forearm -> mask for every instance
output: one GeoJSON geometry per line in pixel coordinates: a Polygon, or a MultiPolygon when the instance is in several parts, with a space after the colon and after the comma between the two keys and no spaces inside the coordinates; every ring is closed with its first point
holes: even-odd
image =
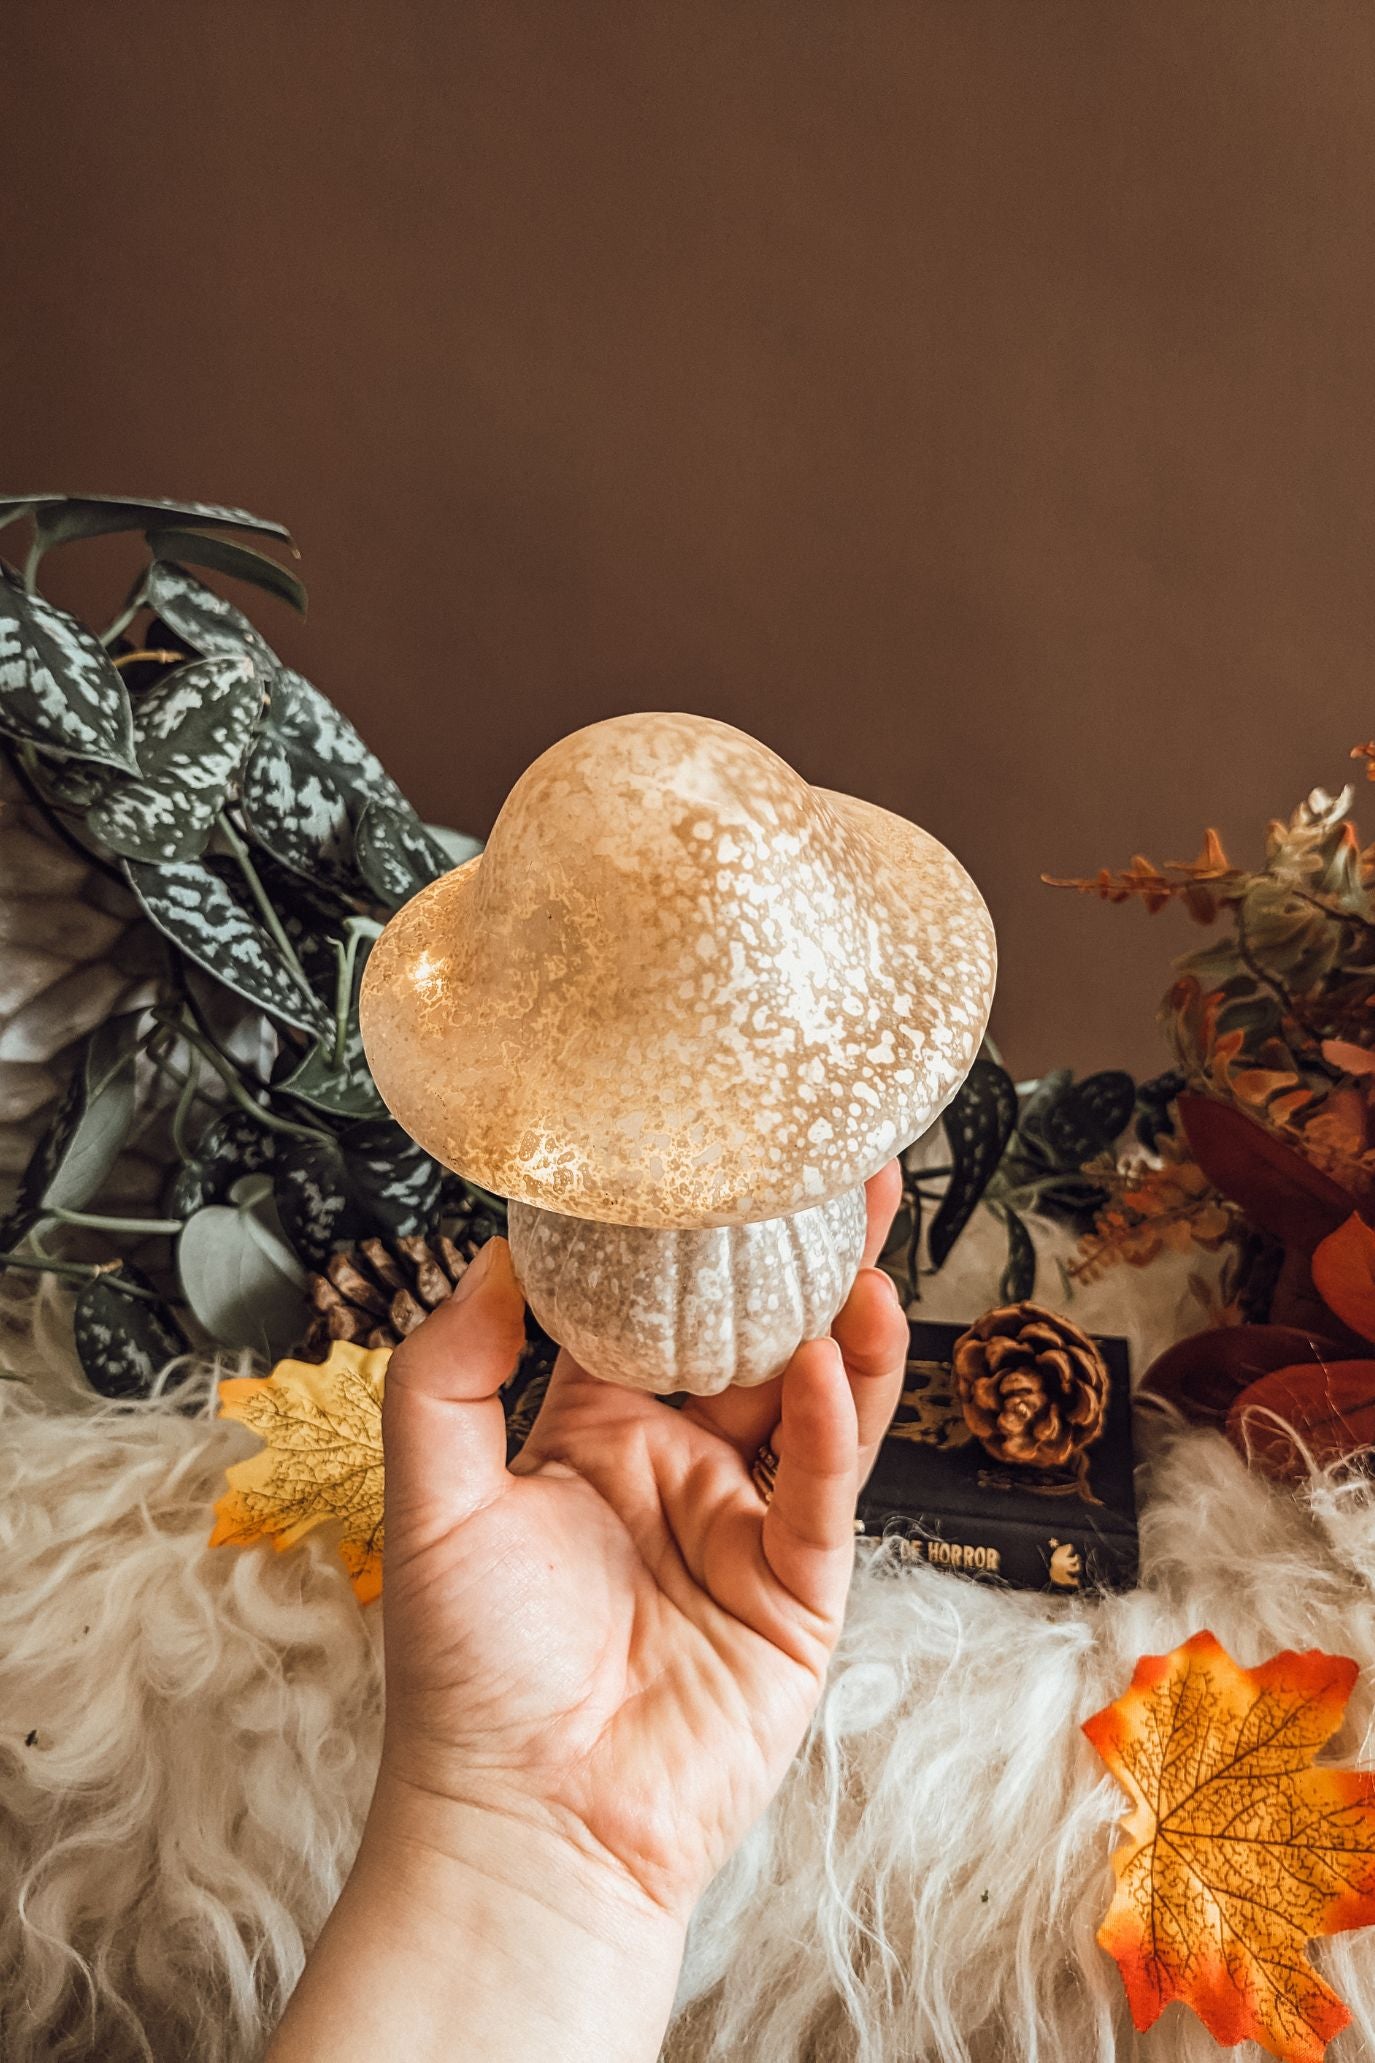
{"type": "Polygon", "coordinates": [[[555,2063],[655,2063],[666,2027],[682,1956],[684,1930],[675,1919],[597,1879],[552,1837],[475,1815],[439,1848],[417,1823],[424,1820],[382,1783],[350,1878],[312,1953],[265,2063],[374,2063],[380,2055],[403,2056],[413,2063],[528,2063],[533,2054],[555,2063]]]}

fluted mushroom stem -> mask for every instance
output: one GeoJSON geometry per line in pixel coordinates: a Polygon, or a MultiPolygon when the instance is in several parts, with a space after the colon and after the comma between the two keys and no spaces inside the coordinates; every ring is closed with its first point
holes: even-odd
{"type": "Polygon", "coordinates": [[[626,1386],[663,1394],[679,1391],[711,1395],[733,1384],[752,1387],[779,1373],[802,1341],[824,1335],[848,1292],[862,1257],[865,1223],[863,1186],[795,1213],[740,1225],[697,1229],[631,1227],[575,1218],[515,1202],[508,1209],[514,1269],[537,1320],[592,1374],[626,1386]]]}

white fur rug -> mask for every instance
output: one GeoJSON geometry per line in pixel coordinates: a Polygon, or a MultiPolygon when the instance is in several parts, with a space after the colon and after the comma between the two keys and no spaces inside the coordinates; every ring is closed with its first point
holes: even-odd
{"type": "MultiPolygon", "coordinates": [[[[1267,1488],[1216,1435],[1176,1431],[1144,1415],[1143,1588],[1096,1604],[1003,1594],[926,1567],[860,1569],[846,1634],[812,1738],[768,1817],[710,1891],[696,1919],[668,2060],[686,2063],[1199,2063],[1219,2053],[1197,2022],[1175,2006],[1145,2038],[1132,2035],[1115,1969],[1092,1939],[1112,1887],[1108,1861],[1122,1800],[1077,1725],[1126,1686],[1138,1653],[1164,1651],[1206,1625],[1246,1664],[1280,1647],[1317,1645],[1356,1656],[1363,1666],[1342,1751],[1375,1763],[1375,1493],[1317,1483],[1302,1502],[1267,1488]]],[[[204,1548],[222,1467],[253,1447],[242,1429],[213,1422],[207,1370],[182,1375],[182,1405],[95,1406],[82,1397],[50,1306],[40,1299],[0,1355],[27,1383],[0,1383],[0,2046],[5,2062],[248,2063],[256,2057],[348,1864],[369,1793],[379,1734],[378,1607],[360,1612],[341,1572],[314,1541],[289,1554],[204,1548]]],[[[1141,1276],[1122,1270],[1074,1305],[1084,1323],[1134,1333],[1145,1353],[1180,1327],[1181,1272],[1166,1264],[1141,1276]]],[[[1334,2063],[1375,2055],[1375,1929],[1321,1945],[1315,1955],[1356,2016],[1330,2053],[1334,2063]]],[[[958,1251],[930,1314],[967,1315],[991,1300],[990,1258],[971,1237],[958,1251]]]]}

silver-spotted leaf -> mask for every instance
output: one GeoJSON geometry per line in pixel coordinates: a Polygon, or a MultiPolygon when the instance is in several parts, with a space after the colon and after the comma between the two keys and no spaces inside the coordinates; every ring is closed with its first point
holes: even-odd
{"type": "Polygon", "coordinates": [[[352,1183],[360,1208],[371,1226],[399,1237],[422,1233],[433,1226],[438,1215],[445,1171],[390,1118],[353,1123],[340,1137],[352,1183]]]}
{"type": "Polygon", "coordinates": [[[1108,1151],[1131,1120],[1137,1099],[1134,1077],[1121,1070],[1104,1070],[1067,1085],[1047,1106],[1040,1118],[1041,1136],[1062,1167],[1078,1168],[1090,1158],[1108,1151]]]}
{"type": "Polygon", "coordinates": [[[153,1287],[143,1273],[125,1262],[120,1268],[96,1275],[76,1296],[73,1313],[74,1342],[81,1367],[92,1388],[109,1399],[147,1395],[156,1377],[169,1362],[187,1351],[187,1343],[164,1304],[147,1296],[133,1295],[122,1283],[147,1292],[153,1287]]]}
{"type": "Polygon", "coordinates": [[[280,1135],[249,1115],[236,1105],[213,1119],[195,1144],[194,1157],[180,1168],[172,1189],[170,1207],[173,1216],[184,1217],[207,1205],[226,1202],[234,1183],[246,1174],[259,1173],[271,1165],[280,1135]]]}
{"type": "Polygon", "coordinates": [[[299,1066],[276,1086],[293,1095],[310,1106],[335,1116],[356,1119],[384,1117],[386,1107],[377,1091],[365,1058],[356,1013],[348,1021],[343,1058],[336,1061],[333,1033],[316,1043],[299,1066]]]}
{"type": "Polygon", "coordinates": [[[284,1138],[273,1165],[274,1194],[283,1231],[300,1260],[311,1270],[321,1270],[335,1246],[368,1235],[372,1230],[360,1212],[342,1147],[337,1139],[284,1138]]]}
{"type": "Polygon", "coordinates": [[[148,544],[156,560],[199,565],[252,584],[288,603],[304,616],[307,610],[306,590],[298,577],[277,560],[221,535],[178,528],[149,531],[148,544]]]}
{"type": "Polygon", "coordinates": [[[114,786],[88,814],[88,828],[118,855],[150,863],[195,859],[203,852],[246,754],[263,707],[267,679],[254,653],[242,651],[197,659],[172,671],[138,698],[134,714],[136,746],[143,777],[114,786]]]}
{"type": "Polygon", "coordinates": [[[365,882],[384,906],[395,909],[452,868],[449,856],[408,804],[399,806],[375,796],[367,802],[357,821],[355,833],[357,866],[365,882]]]}
{"type": "Polygon", "coordinates": [[[182,567],[173,563],[156,560],[149,570],[144,586],[145,600],[165,625],[201,657],[220,653],[237,654],[246,649],[256,654],[268,669],[276,665],[269,646],[246,615],[182,567]]]}
{"type": "Polygon", "coordinates": [[[0,498],[0,524],[16,513],[33,511],[37,541],[43,549],[70,540],[165,525],[170,519],[191,522],[200,527],[222,527],[275,536],[290,544],[290,532],[282,525],[238,508],[174,500],[52,495],[0,498]]]}
{"type": "Polygon", "coordinates": [[[42,756],[33,746],[14,743],[12,750],[21,778],[40,802],[49,809],[59,813],[82,814],[103,796],[112,783],[129,777],[124,772],[93,761],[67,760],[42,756]]]}
{"type": "Polygon", "coordinates": [[[389,1119],[356,1123],[332,1140],[284,1140],[274,1161],[273,1176],[282,1226],[298,1254],[311,1267],[320,1268],[335,1244],[371,1236],[406,1237],[431,1231],[438,1220],[444,1171],[389,1119]]]}
{"type": "Polygon", "coordinates": [[[405,813],[410,806],[351,724],[309,682],[289,668],[280,667],[273,682],[267,715],[244,772],[242,809],[253,839],[298,871],[344,887],[357,887],[353,827],[369,800],[378,799],[405,813]]]}
{"type": "Polygon", "coordinates": [[[126,859],[124,868],[137,900],[152,923],[186,955],[231,990],[278,1019],[313,1033],[323,1033],[329,1016],[319,999],[299,980],[260,921],[231,890],[226,881],[202,860],[174,861],[154,865],[126,859]]]}
{"type": "Polygon", "coordinates": [[[30,594],[10,569],[0,565],[0,731],[55,755],[97,762],[137,774],[130,703],[126,687],[101,645],[77,620],[39,594],[30,594]]]}
{"type": "Polygon", "coordinates": [[[952,1174],[932,1221],[928,1237],[928,1252],[933,1269],[941,1267],[989,1184],[1017,1121],[1016,1088],[1006,1071],[988,1058],[976,1060],[963,1086],[947,1108],[942,1120],[952,1156],[952,1174]]]}
{"type": "Polygon", "coordinates": [[[1045,1125],[1050,1110],[1072,1085],[1073,1071],[1068,1068],[1056,1068],[1028,1086],[1024,1084],[1018,1112],[1018,1145],[1046,1165],[1054,1164],[1055,1156],[1045,1136],[1045,1125]]]}

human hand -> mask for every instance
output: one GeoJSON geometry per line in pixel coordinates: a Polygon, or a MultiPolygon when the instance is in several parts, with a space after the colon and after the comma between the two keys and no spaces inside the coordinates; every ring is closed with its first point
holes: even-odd
{"type": "Polygon", "coordinates": [[[598,1381],[561,1353],[531,1436],[508,1471],[499,1387],[516,1363],[524,1313],[505,1242],[490,1241],[458,1289],[391,1357],[384,1406],[387,1493],[384,1612],[389,1693],[384,1764],[391,1780],[471,1813],[497,1812],[553,1834],[593,1867],[681,1919],[766,1804],[800,1743],[839,1631],[852,1566],[854,1501],[900,1395],[908,1332],[895,1289],[875,1267],[901,1188],[895,1164],[871,1181],[864,1265],[829,1339],[804,1344],[781,1379],[670,1409],[654,1396],[598,1381]],[[771,1436],[779,1460],[774,1495],[767,1509],[749,1474],[759,1444],[771,1436]]]}
{"type": "Polygon", "coordinates": [[[385,2052],[423,2063],[514,2063],[537,2051],[566,2063],[648,2063],[658,2052],[678,1973],[687,1914],[707,1881],[766,1805],[801,1741],[839,1631],[852,1564],[854,1502],[900,1395],[908,1330],[894,1289],[874,1267],[901,1191],[895,1166],[871,1180],[864,1265],[829,1339],[804,1345],[779,1380],[670,1409],[655,1397],[599,1382],[561,1354],[530,1439],[509,1470],[500,1390],[523,1344],[523,1305],[504,1241],[489,1241],[457,1290],[391,1357],[384,1395],[386,1732],[377,1786],[359,1856],[269,2050],[270,2063],[359,2063],[385,2052]],[[779,1456],[774,1495],[766,1509],[750,1473],[764,1440],[779,1456]]]}

